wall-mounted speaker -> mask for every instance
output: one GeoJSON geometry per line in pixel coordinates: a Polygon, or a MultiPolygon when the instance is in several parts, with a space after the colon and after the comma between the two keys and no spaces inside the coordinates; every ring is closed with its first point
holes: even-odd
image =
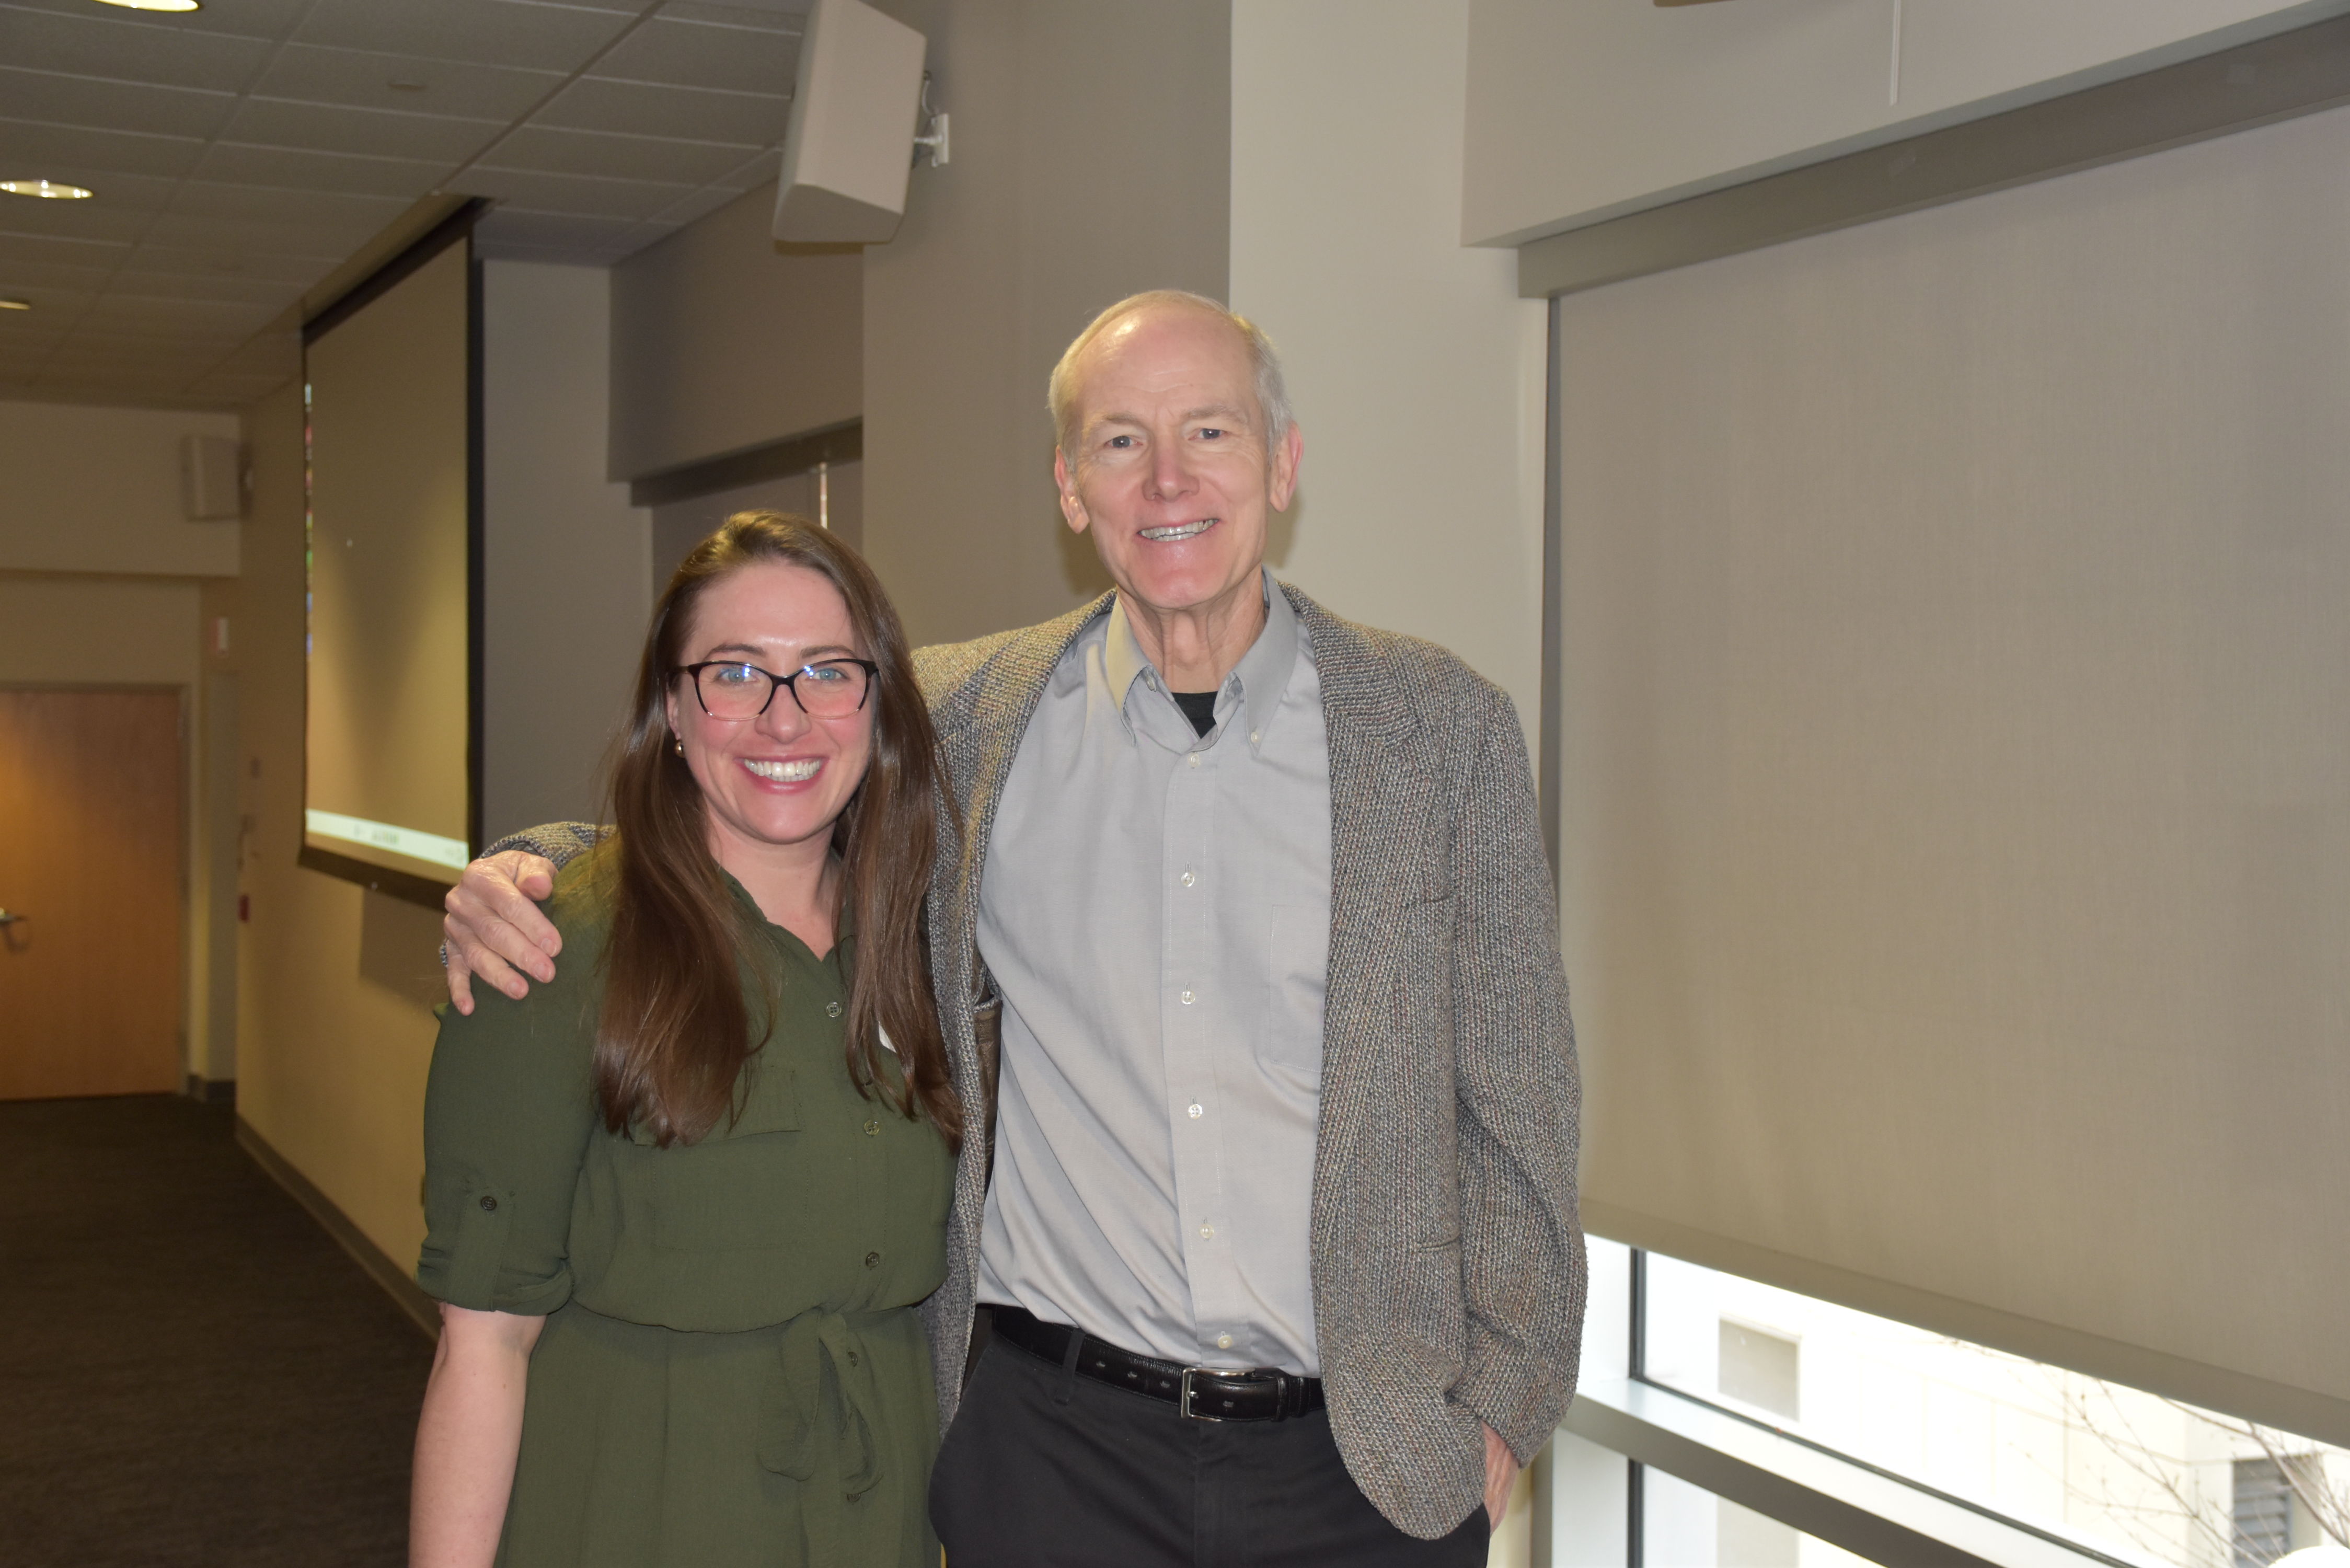
{"type": "Polygon", "coordinates": [[[889,241],[902,217],[912,161],[926,45],[925,36],[858,0],[815,0],[802,41],[773,226],[777,241],[819,244],[870,244],[889,241]]]}
{"type": "Polygon", "coordinates": [[[181,439],[182,493],[184,515],[191,521],[233,520],[241,517],[244,509],[240,443],[230,438],[189,434],[181,439]]]}

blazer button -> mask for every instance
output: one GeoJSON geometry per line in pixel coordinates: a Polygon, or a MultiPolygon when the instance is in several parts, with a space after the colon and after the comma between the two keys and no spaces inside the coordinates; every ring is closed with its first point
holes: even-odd
{"type": "Polygon", "coordinates": [[[485,1211],[494,1211],[498,1206],[496,1199],[493,1196],[484,1195],[479,1200],[479,1207],[485,1211]]]}
{"type": "Polygon", "coordinates": [[[868,1119],[864,1125],[864,1133],[869,1137],[878,1137],[880,1130],[880,1125],[878,1119],[868,1119]]]}
{"type": "Polygon", "coordinates": [[[864,1260],[865,1266],[868,1269],[876,1268],[881,1260],[881,1254],[878,1251],[868,1251],[864,1260]]]}
{"type": "Polygon", "coordinates": [[[837,1018],[840,1016],[842,1012],[842,1007],[839,1002],[834,1001],[827,1003],[826,1010],[827,1016],[837,1018]]]}

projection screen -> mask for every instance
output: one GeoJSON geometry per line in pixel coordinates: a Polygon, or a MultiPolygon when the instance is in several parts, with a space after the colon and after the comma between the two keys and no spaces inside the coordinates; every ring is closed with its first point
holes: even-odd
{"type": "Polygon", "coordinates": [[[469,221],[445,224],[306,329],[309,593],[303,865],[434,906],[468,860],[477,836],[478,572],[477,351],[469,221]]]}

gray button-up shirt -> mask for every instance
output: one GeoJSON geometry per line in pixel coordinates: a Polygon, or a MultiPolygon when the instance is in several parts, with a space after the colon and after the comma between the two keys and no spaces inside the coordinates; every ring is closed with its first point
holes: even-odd
{"type": "Polygon", "coordinates": [[[1266,575],[1267,625],[1216,697],[1216,729],[1200,738],[1142,654],[1121,605],[1079,637],[1057,665],[1010,768],[997,809],[980,892],[978,949],[1004,999],[996,1144],[983,1234],[978,1294],[1180,1364],[1318,1373],[1311,1289],[1309,1231],[1330,908],[1330,788],[1320,684],[1295,611],[1266,575]]]}

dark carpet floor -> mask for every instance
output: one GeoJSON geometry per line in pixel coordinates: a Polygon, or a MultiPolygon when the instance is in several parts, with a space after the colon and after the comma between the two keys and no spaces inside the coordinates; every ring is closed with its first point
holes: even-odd
{"type": "Polygon", "coordinates": [[[160,1097],[0,1104],[0,1563],[9,1568],[265,1568],[403,1563],[409,1452],[432,1346],[350,1258],[235,1146],[228,1110],[160,1097]]]}

